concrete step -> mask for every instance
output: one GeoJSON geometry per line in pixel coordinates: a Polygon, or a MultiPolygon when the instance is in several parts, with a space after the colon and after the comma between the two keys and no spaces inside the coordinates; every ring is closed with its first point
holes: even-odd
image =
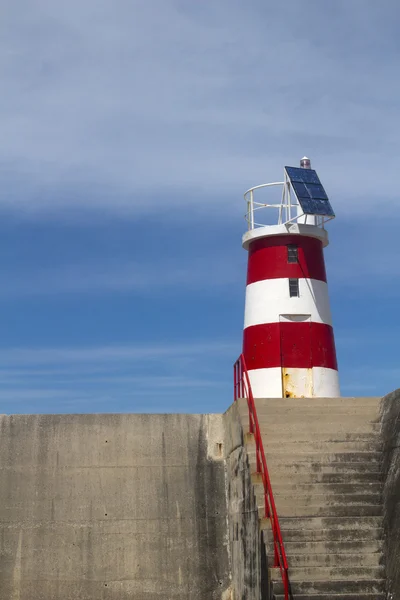
{"type": "MultiPolygon", "coordinates": [[[[279,445],[274,441],[269,440],[263,443],[265,453],[267,455],[272,453],[277,454],[283,453],[287,454],[308,453],[314,453],[318,452],[327,453],[339,453],[374,452],[382,452],[382,443],[379,437],[372,441],[358,441],[354,440],[348,441],[331,441],[321,440],[317,441],[311,440],[306,442],[290,441],[282,441],[279,445]]],[[[246,444],[255,444],[253,439],[246,439],[246,444]]]]}
{"type": "MultiPolygon", "coordinates": [[[[322,581],[312,580],[295,581],[291,579],[291,588],[296,600],[302,596],[315,598],[319,595],[325,598],[333,598],[339,594],[355,594],[355,598],[362,598],[361,594],[384,594],[385,590],[386,582],[384,578],[364,578],[361,580],[354,580],[342,579],[322,581]]],[[[281,578],[274,583],[274,594],[283,594],[283,586],[281,578]]]]}
{"type": "Polygon", "coordinates": [[[356,529],[366,531],[364,530],[374,529],[378,527],[382,527],[382,516],[369,516],[361,517],[356,520],[352,517],[331,517],[308,517],[300,519],[301,518],[280,518],[281,530],[313,530],[318,529],[350,530],[352,531],[356,529]]]}
{"type": "MultiPolygon", "coordinates": [[[[375,462],[335,462],[323,463],[325,462],[296,461],[289,463],[284,460],[279,460],[271,461],[267,460],[267,465],[271,479],[271,483],[290,479],[291,474],[343,474],[347,475],[347,480],[353,481],[353,475],[363,473],[375,473],[375,481],[379,481],[382,476],[379,469],[379,465],[375,462]]],[[[257,467],[255,455],[249,457],[249,461],[251,472],[255,472],[257,467]]]]}
{"type": "MultiPolygon", "coordinates": [[[[304,594],[295,594],[295,600],[386,600],[386,595],[384,592],[376,594],[377,593],[357,593],[359,592],[353,594],[349,593],[341,594],[304,594]]],[[[285,598],[284,594],[274,594],[274,600],[284,600],[285,598]]]]}
{"type": "MultiPolygon", "coordinates": [[[[343,408],[365,407],[380,408],[382,399],[380,397],[334,398],[319,398],[275,398],[255,399],[256,411],[266,408],[275,411],[281,409],[290,409],[298,411],[304,408],[320,408],[329,407],[335,411],[343,408]]],[[[239,413],[248,409],[248,403],[247,399],[239,399],[237,402],[239,413]]]]}
{"type": "MultiPolygon", "coordinates": [[[[293,472],[293,468],[289,473],[285,469],[280,473],[270,470],[271,481],[273,489],[282,484],[286,484],[289,480],[293,484],[295,488],[299,485],[314,484],[345,484],[349,482],[349,477],[348,473],[341,471],[318,472],[312,471],[305,471],[304,468],[299,472],[293,472]]],[[[371,471],[369,472],[353,472],[351,476],[352,483],[370,483],[374,484],[378,482],[380,486],[382,475],[380,471],[371,471]]],[[[259,473],[253,471],[252,476],[254,484],[261,477],[259,473]]]]}
{"type": "MultiPolygon", "coordinates": [[[[285,545],[289,543],[305,544],[316,543],[321,541],[327,544],[333,544],[337,542],[346,542],[350,547],[355,544],[366,542],[369,544],[376,542],[380,547],[383,539],[383,527],[374,527],[376,528],[342,529],[304,529],[282,530],[282,535],[285,545]]],[[[264,531],[264,538],[269,544],[272,537],[272,533],[266,529],[264,531]]]]}
{"type": "MultiPolygon", "coordinates": [[[[310,439],[306,441],[280,440],[278,443],[277,440],[271,440],[269,435],[264,437],[263,442],[264,450],[266,454],[281,454],[314,453],[345,453],[368,452],[381,453],[383,448],[381,438],[373,433],[373,437],[368,440],[359,440],[353,439],[341,441],[335,441],[323,439],[318,440],[310,439]]],[[[255,439],[254,434],[247,433],[245,437],[245,443],[249,450],[255,447],[255,439]]]]}
{"type": "MultiPolygon", "coordinates": [[[[274,408],[281,406],[290,407],[298,409],[301,406],[330,406],[335,408],[342,406],[380,406],[382,399],[381,397],[352,397],[324,398],[319,397],[317,398],[262,398],[264,399],[257,398],[255,401],[256,408],[258,409],[262,406],[266,406],[274,408]]],[[[238,404],[240,408],[243,406],[247,407],[248,404],[247,399],[239,399],[238,404]]]]}
{"type": "MultiPolygon", "coordinates": [[[[295,399],[291,402],[277,402],[273,403],[267,402],[261,402],[255,401],[257,414],[265,413],[274,414],[286,412],[297,413],[304,411],[312,411],[316,413],[326,413],[339,414],[345,412],[351,413],[356,411],[361,412],[373,411],[379,414],[380,408],[380,402],[363,402],[359,400],[352,402],[339,402],[333,403],[321,398],[315,398],[312,402],[302,399],[295,399]]],[[[248,414],[249,410],[247,403],[238,402],[238,411],[240,415],[248,414]]]]}
{"type": "MultiPolygon", "coordinates": [[[[325,582],[335,580],[364,580],[383,579],[385,575],[383,566],[329,566],[302,566],[289,569],[290,582],[301,581],[299,582],[310,581],[321,581],[325,582]]],[[[272,581],[281,582],[281,576],[279,568],[271,568],[271,577],[272,581]]]]}
{"type": "MultiPolygon", "coordinates": [[[[381,441],[381,436],[379,431],[373,432],[348,432],[344,431],[340,432],[335,431],[331,432],[318,431],[314,432],[311,439],[309,432],[298,430],[300,431],[293,431],[291,435],[283,440],[280,430],[268,431],[268,436],[262,441],[266,447],[269,444],[278,447],[283,443],[298,443],[302,442],[307,443],[313,443],[324,442],[328,443],[333,442],[362,442],[380,445],[381,441]]],[[[247,423],[243,431],[248,431],[247,423]]],[[[247,435],[253,435],[248,433],[247,435]]]]}
{"type": "MultiPolygon", "coordinates": [[[[361,399],[356,399],[345,401],[336,401],[332,399],[316,398],[311,399],[301,398],[293,398],[291,399],[283,399],[279,402],[271,402],[269,398],[262,402],[257,399],[255,403],[257,411],[265,409],[276,411],[283,410],[291,410],[296,412],[306,409],[322,410],[326,409],[335,412],[342,410],[361,409],[372,409],[379,410],[381,404],[380,399],[375,400],[371,399],[364,401],[361,399]]],[[[248,403],[239,404],[239,410],[242,411],[248,407],[248,403]]]]}
{"type": "MultiPolygon", "coordinates": [[[[350,505],[332,505],[322,506],[318,504],[298,505],[293,502],[280,502],[276,500],[276,506],[279,519],[294,517],[355,517],[378,516],[382,515],[383,509],[381,504],[373,505],[356,504],[350,505]]],[[[263,499],[259,499],[257,502],[259,514],[263,516],[264,504],[263,499]]]]}
{"type": "MultiPolygon", "coordinates": [[[[378,416],[374,414],[359,415],[337,414],[332,414],[327,416],[304,412],[299,412],[299,414],[283,414],[265,415],[261,413],[258,416],[259,426],[261,431],[267,433],[274,431],[276,432],[282,428],[285,430],[296,426],[301,430],[313,430],[318,425],[323,426],[322,432],[328,431],[334,425],[337,431],[342,433],[346,432],[351,433],[353,429],[363,425],[364,429],[372,433],[376,428],[372,426],[378,426],[377,431],[379,432],[381,427],[378,416]]],[[[247,416],[241,416],[241,423],[242,427],[245,432],[250,431],[249,422],[247,416]]],[[[283,436],[281,441],[285,442],[286,436],[283,436]]]]}
{"type": "MultiPolygon", "coordinates": [[[[362,554],[381,553],[383,542],[381,539],[368,539],[360,540],[348,539],[332,541],[330,540],[308,541],[298,541],[300,540],[288,541],[284,535],[284,540],[285,550],[288,557],[295,555],[306,554],[307,556],[316,555],[332,554],[333,555],[342,554],[346,555],[351,554],[355,555],[362,554]]],[[[272,556],[273,549],[272,536],[269,536],[266,545],[267,555],[272,556]]],[[[292,562],[289,560],[290,566],[292,566],[292,562]]]]}
{"type": "MultiPolygon", "coordinates": [[[[301,420],[308,416],[319,421],[341,419],[349,417],[366,418],[378,421],[380,412],[379,407],[373,406],[348,406],[341,405],[337,407],[324,406],[312,407],[308,406],[290,407],[286,407],[282,406],[273,408],[265,406],[261,406],[257,407],[257,415],[259,420],[268,418],[272,424],[278,419],[285,417],[293,421],[297,420],[301,420]]],[[[247,419],[249,414],[248,409],[244,407],[239,409],[239,415],[241,419],[247,419]]]]}
{"type": "MultiPolygon", "coordinates": [[[[323,495],[329,498],[333,496],[355,494],[363,494],[380,495],[383,490],[383,483],[367,481],[366,482],[350,483],[301,483],[297,484],[280,482],[275,484],[273,487],[274,496],[280,495],[282,496],[295,497],[298,495],[323,495]]],[[[260,479],[257,474],[253,482],[254,485],[260,485],[260,479]]]]}
{"type": "MultiPolygon", "coordinates": [[[[381,504],[382,495],[380,494],[340,494],[328,496],[324,494],[298,494],[294,495],[280,493],[275,490],[274,496],[277,506],[286,506],[299,505],[303,506],[310,505],[322,507],[327,506],[347,506],[360,505],[364,506],[381,504]]],[[[264,498],[264,489],[257,485],[256,496],[259,499],[264,498]]]]}
{"type": "MultiPolygon", "coordinates": [[[[380,504],[382,500],[382,494],[380,490],[375,493],[365,493],[362,489],[360,493],[349,493],[345,494],[339,493],[306,493],[298,490],[294,493],[283,490],[276,485],[273,490],[276,503],[280,505],[288,504],[305,505],[312,504],[317,506],[321,506],[343,505],[350,506],[355,504],[360,505],[372,505],[380,504]]],[[[257,484],[253,486],[255,493],[257,499],[264,499],[264,488],[262,484],[257,484]]]]}
{"type": "MultiPolygon", "coordinates": [[[[366,451],[329,453],[329,452],[300,452],[294,453],[286,452],[283,446],[281,452],[270,452],[268,453],[264,450],[268,466],[275,463],[280,463],[284,462],[290,465],[294,463],[305,462],[315,464],[326,463],[374,463],[379,466],[383,455],[381,452],[370,452],[366,451]]],[[[255,445],[252,444],[247,447],[247,452],[250,459],[255,458],[255,445]]]]}
{"type": "MultiPolygon", "coordinates": [[[[379,417],[374,415],[342,415],[332,414],[328,417],[318,416],[314,414],[301,413],[297,414],[268,415],[259,414],[258,416],[260,431],[268,434],[269,431],[280,429],[285,430],[296,427],[302,430],[311,430],[329,431],[329,429],[335,427],[337,431],[348,432],[357,431],[361,425],[364,430],[372,432],[377,429],[379,432],[381,426],[379,421],[379,417]]],[[[241,417],[241,423],[245,432],[249,431],[248,421],[247,417],[241,417]]],[[[282,437],[283,442],[286,437],[282,437]]]]}
{"type": "Polygon", "coordinates": [[[347,554],[346,553],[334,554],[324,553],[318,554],[302,554],[289,555],[288,562],[290,566],[290,571],[292,574],[293,569],[302,567],[306,568],[317,567],[325,568],[330,567],[354,567],[358,568],[365,567],[379,567],[382,560],[382,556],[381,553],[347,554]]]}
{"type": "MultiPolygon", "coordinates": [[[[318,421],[316,420],[303,421],[299,420],[292,422],[287,419],[282,421],[281,423],[277,423],[269,418],[259,418],[260,431],[267,436],[270,434],[279,432],[281,436],[281,440],[290,439],[292,435],[304,434],[307,433],[308,435],[316,433],[323,434],[329,434],[337,436],[356,434],[371,434],[375,433],[379,434],[381,430],[381,424],[378,422],[368,422],[358,416],[353,419],[345,419],[334,422],[323,420],[318,421]]],[[[241,424],[245,433],[249,431],[247,420],[241,424]]]]}

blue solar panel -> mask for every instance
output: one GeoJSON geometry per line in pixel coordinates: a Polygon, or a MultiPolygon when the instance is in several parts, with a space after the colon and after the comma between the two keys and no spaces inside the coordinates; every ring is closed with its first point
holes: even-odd
{"type": "Polygon", "coordinates": [[[315,170],[287,166],[285,169],[304,214],[327,216],[334,217],[335,215],[331,206],[327,195],[323,187],[315,170]]]}

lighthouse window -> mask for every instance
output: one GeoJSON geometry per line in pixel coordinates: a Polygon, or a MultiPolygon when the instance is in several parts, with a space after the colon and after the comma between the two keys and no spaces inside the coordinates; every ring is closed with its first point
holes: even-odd
{"type": "Polygon", "coordinates": [[[289,279],[289,291],[290,297],[299,297],[299,280],[297,279],[289,279]]]}
{"type": "Polygon", "coordinates": [[[295,245],[289,245],[287,246],[288,254],[288,263],[297,263],[298,261],[298,247],[295,245]]]}

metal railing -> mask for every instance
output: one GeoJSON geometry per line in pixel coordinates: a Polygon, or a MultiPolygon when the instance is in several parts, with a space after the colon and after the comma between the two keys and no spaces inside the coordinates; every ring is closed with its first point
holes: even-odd
{"type": "Polygon", "coordinates": [[[273,539],[274,551],[274,568],[279,567],[283,583],[285,600],[292,598],[288,573],[288,564],[272,489],[260,429],[254,398],[252,392],[249,376],[243,354],[241,354],[234,365],[234,400],[241,398],[246,398],[249,410],[249,432],[254,435],[256,450],[256,459],[257,471],[261,476],[264,489],[264,503],[265,517],[270,520],[273,539]]]}
{"type": "Polygon", "coordinates": [[[293,223],[300,223],[314,225],[324,229],[326,222],[330,221],[333,217],[327,216],[304,214],[293,190],[289,179],[285,173],[285,181],[268,183],[255,186],[247,190],[244,194],[247,208],[245,218],[249,230],[267,226],[272,224],[277,225],[293,223]],[[262,198],[272,197],[277,199],[276,187],[281,187],[280,202],[261,202],[262,198]],[[276,220],[272,218],[272,210],[269,209],[273,209],[277,212],[276,220]]]}

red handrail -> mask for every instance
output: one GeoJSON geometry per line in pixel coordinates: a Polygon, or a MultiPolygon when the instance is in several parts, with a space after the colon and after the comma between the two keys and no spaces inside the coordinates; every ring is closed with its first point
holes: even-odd
{"type": "Polygon", "coordinates": [[[288,564],[277,513],[262,440],[256,408],[249,377],[245,361],[243,354],[241,354],[234,365],[234,398],[235,402],[239,398],[246,398],[248,403],[249,413],[249,430],[254,436],[256,448],[256,456],[257,472],[261,474],[264,488],[265,512],[265,517],[270,518],[274,547],[274,567],[279,567],[283,583],[285,600],[289,600],[290,588],[288,573],[288,564]]]}

